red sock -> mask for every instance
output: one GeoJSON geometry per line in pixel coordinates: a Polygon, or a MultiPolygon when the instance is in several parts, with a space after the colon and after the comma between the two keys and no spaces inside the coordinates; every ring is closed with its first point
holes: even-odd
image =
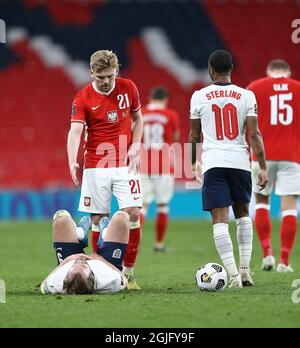
{"type": "Polygon", "coordinates": [[[160,212],[158,212],[156,223],[156,242],[160,243],[163,242],[167,230],[168,222],[168,213],[160,212]]]}
{"type": "Polygon", "coordinates": [[[92,240],[92,249],[94,253],[96,253],[98,249],[98,241],[100,233],[101,232],[93,231],[92,232],[91,236],[92,240]]]}
{"type": "Polygon", "coordinates": [[[142,229],[145,219],[145,215],[140,211],[140,228],[142,229]]]}
{"type": "Polygon", "coordinates": [[[266,256],[270,255],[273,255],[273,251],[272,249],[270,235],[271,237],[271,227],[272,227],[269,210],[265,207],[257,207],[261,205],[258,204],[255,211],[255,223],[256,229],[260,243],[261,246],[263,250],[263,254],[265,258],[266,256]]]}
{"type": "Polygon", "coordinates": [[[127,248],[124,259],[124,266],[127,267],[134,267],[135,262],[139,247],[140,240],[141,236],[141,234],[140,221],[131,223],[131,227],[133,224],[135,228],[131,228],[130,231],[129,239],[127,248]]]}
{"type": "Polygon", "coordinates": [[[288,265],[289,257],[290,254],[294,244],[297,228],[297,217],[293,214],[291,215],[283,215],[280,231],[281,243],[281,247],[280,262],[286,264],[284,265],[288,265]]]}

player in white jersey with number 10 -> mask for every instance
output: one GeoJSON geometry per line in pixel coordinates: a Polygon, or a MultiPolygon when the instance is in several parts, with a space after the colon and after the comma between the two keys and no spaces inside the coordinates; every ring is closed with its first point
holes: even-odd
{"type": "Polygon", "coordinates": [[[210,55],[208,63],[209,71],[213,84],[194,93],[191,99],[190,117],[191,121],[190,140],[192,148],[192,170],[195,171],[197,167],[196,159],[197,151],[197,145],[203,136],[202,168],[204,175],[204,180],[202,192],[203,210],[210,211],[212,216],[214,237],[216,247],[221,259],[231,278],[231,287],[240,288],[238,287],[253,285],[249,267],[251,258],[253,232],[252,221],[249,215],[249,205],[252,189],[249,148],[245,135],[247,130],[250,145],[258,160],[260,168],[258,185],[264,188],[267,182],[266,167],[264,148],[260,132],[258,128],[256,99],[253,93],[231,83],[231,73],[233,66],[231,54],[223,50],[217,50],[210,55]],[[229,232],[228,219],[230,205],[232,207],[236,219],[240,261],[240,272],[238,272],[234,256],[232,243],[229,232]]]}

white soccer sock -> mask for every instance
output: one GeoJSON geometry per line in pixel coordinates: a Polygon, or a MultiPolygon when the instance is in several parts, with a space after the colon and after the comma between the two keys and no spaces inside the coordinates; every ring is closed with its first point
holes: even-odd
{"type": "Polygon", "coordinates": [[[240,268],[244,268],[248,269],[250,263],[252,251],[253,230],[253,226],[252,221],[250,217],[241,217],[243,218],[236,219],[237,229],[237,239],[239,247],[240,263],[240,268]]]}
{"type": "Polygon", "coordinates": [[[233,252],[233,247],[231,239],[229,232],[229,228],[228,224],[224,223],[218,223],[213,225],[214,237],[215,244],[220,257],[222,261],[230,276],[232,277],[238,274],[238,272],[233,252]]]}

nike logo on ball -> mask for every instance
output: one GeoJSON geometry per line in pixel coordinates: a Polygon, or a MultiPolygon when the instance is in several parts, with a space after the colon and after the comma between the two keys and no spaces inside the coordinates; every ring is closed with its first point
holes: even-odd
{"type": "Polygon", "coordinates": [[[96,110],[97,108],[101,106],[101,104],[100,104],[96,106],[92,106],[92,110],[96,110]]]}
{"type": "Polygon", "coordinates": [[[134,200],[136,200],[140,199],[140,197],[133,197],[134,200]]]}

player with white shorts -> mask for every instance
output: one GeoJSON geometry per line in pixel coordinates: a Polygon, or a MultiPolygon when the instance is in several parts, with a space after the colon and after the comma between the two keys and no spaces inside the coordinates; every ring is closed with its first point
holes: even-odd
{"type": "MultiPolygon", "coordinates": [[[[287,161],[267,161],[267,173],[269,182],[262,191],[258,185],[253,185],[253,192],[265,196],[269,196],[275,187],[275,194],[280,196],[295,195],[300,195],[300,164],[298,163],[287,161]]],[[[258,181],[258,175],[259,167],[257,161],[252,161],[252,178],[254,184],[258,181]]]]}
{"type": "Polygon", "coordinates": [[[141,215],[143,221],[147,214],[149,205],[155,200],[157,207],[156,228],[156,232],[154,248],[155,251],[165,251],[165,247],[164,242],[168,226],[169,208],[169,203],[173,195],[174,187],[174,160],[172,157],[171,145],[179,139],[179,117],[175,110],[168,108],[169,94],[167,90],[162,86],[153,87],[150,93],[150,101],[142,110],[144,126],[141,155],[141,174],[143,193],[143,207],[141,215]]]}
{"type": "Polygon", "coordinates": [[[99,50],[92,55],[90,61],[90,71],[93,82],[82,88],[75,97],[72,105],[71,128],[68,137],[68,156],[70,173],[74,183],[78,186],[77,172],[79,165],[76,160],[83,130],[86,130],[85,143],[84,166],[79,210],[92,214],[92,249],[96,252],[100,229],[99,224],[102,217],[109,215],[112,193],[117,199],[120,209],[126,211],[130,216],[130,236],[127,250],[124,260],[124,272],[128,278],[129,284],[128,289],[133,290],[140,289],[133,276],[133,270],[138,251],[141,234],[140,223],[140,208],[142,207],[141,186],[138,174],[139,170],[140,146],[143,128],[143,123],[138,90],[133,81],[117,77],[119,69],[118,57],[111,51],[99,50]]]}
{"type": "MultiPolygon", "coordinates": [[[[270,215],[270,195],[275,186],[275,194],[280,195],[280,205],[282,217],[280,228],[280,254],[277,267],[277,272],[290,272],[294,270],[288,262],[294,245],[297,228],[297,198],[300,194],[300,87],[300,82],[290,78],[291,70],[287,62],[280,59],[270,61],[267,67],[267,76],[252,82],[247,88],[256,94],[259,113],[259,125],[264,141],[266,154],[269,182],[266,188],[260,192],[255,185],[253,191],[255,195],[255,223],[258,236],[263,253],[262,270],[269,271],[275,269],[275,259],[271,239],[272,222],[270,215]]],[[[253,154],[252,176],[255,183],[257,176],[257,162],[253,154]]]]}

